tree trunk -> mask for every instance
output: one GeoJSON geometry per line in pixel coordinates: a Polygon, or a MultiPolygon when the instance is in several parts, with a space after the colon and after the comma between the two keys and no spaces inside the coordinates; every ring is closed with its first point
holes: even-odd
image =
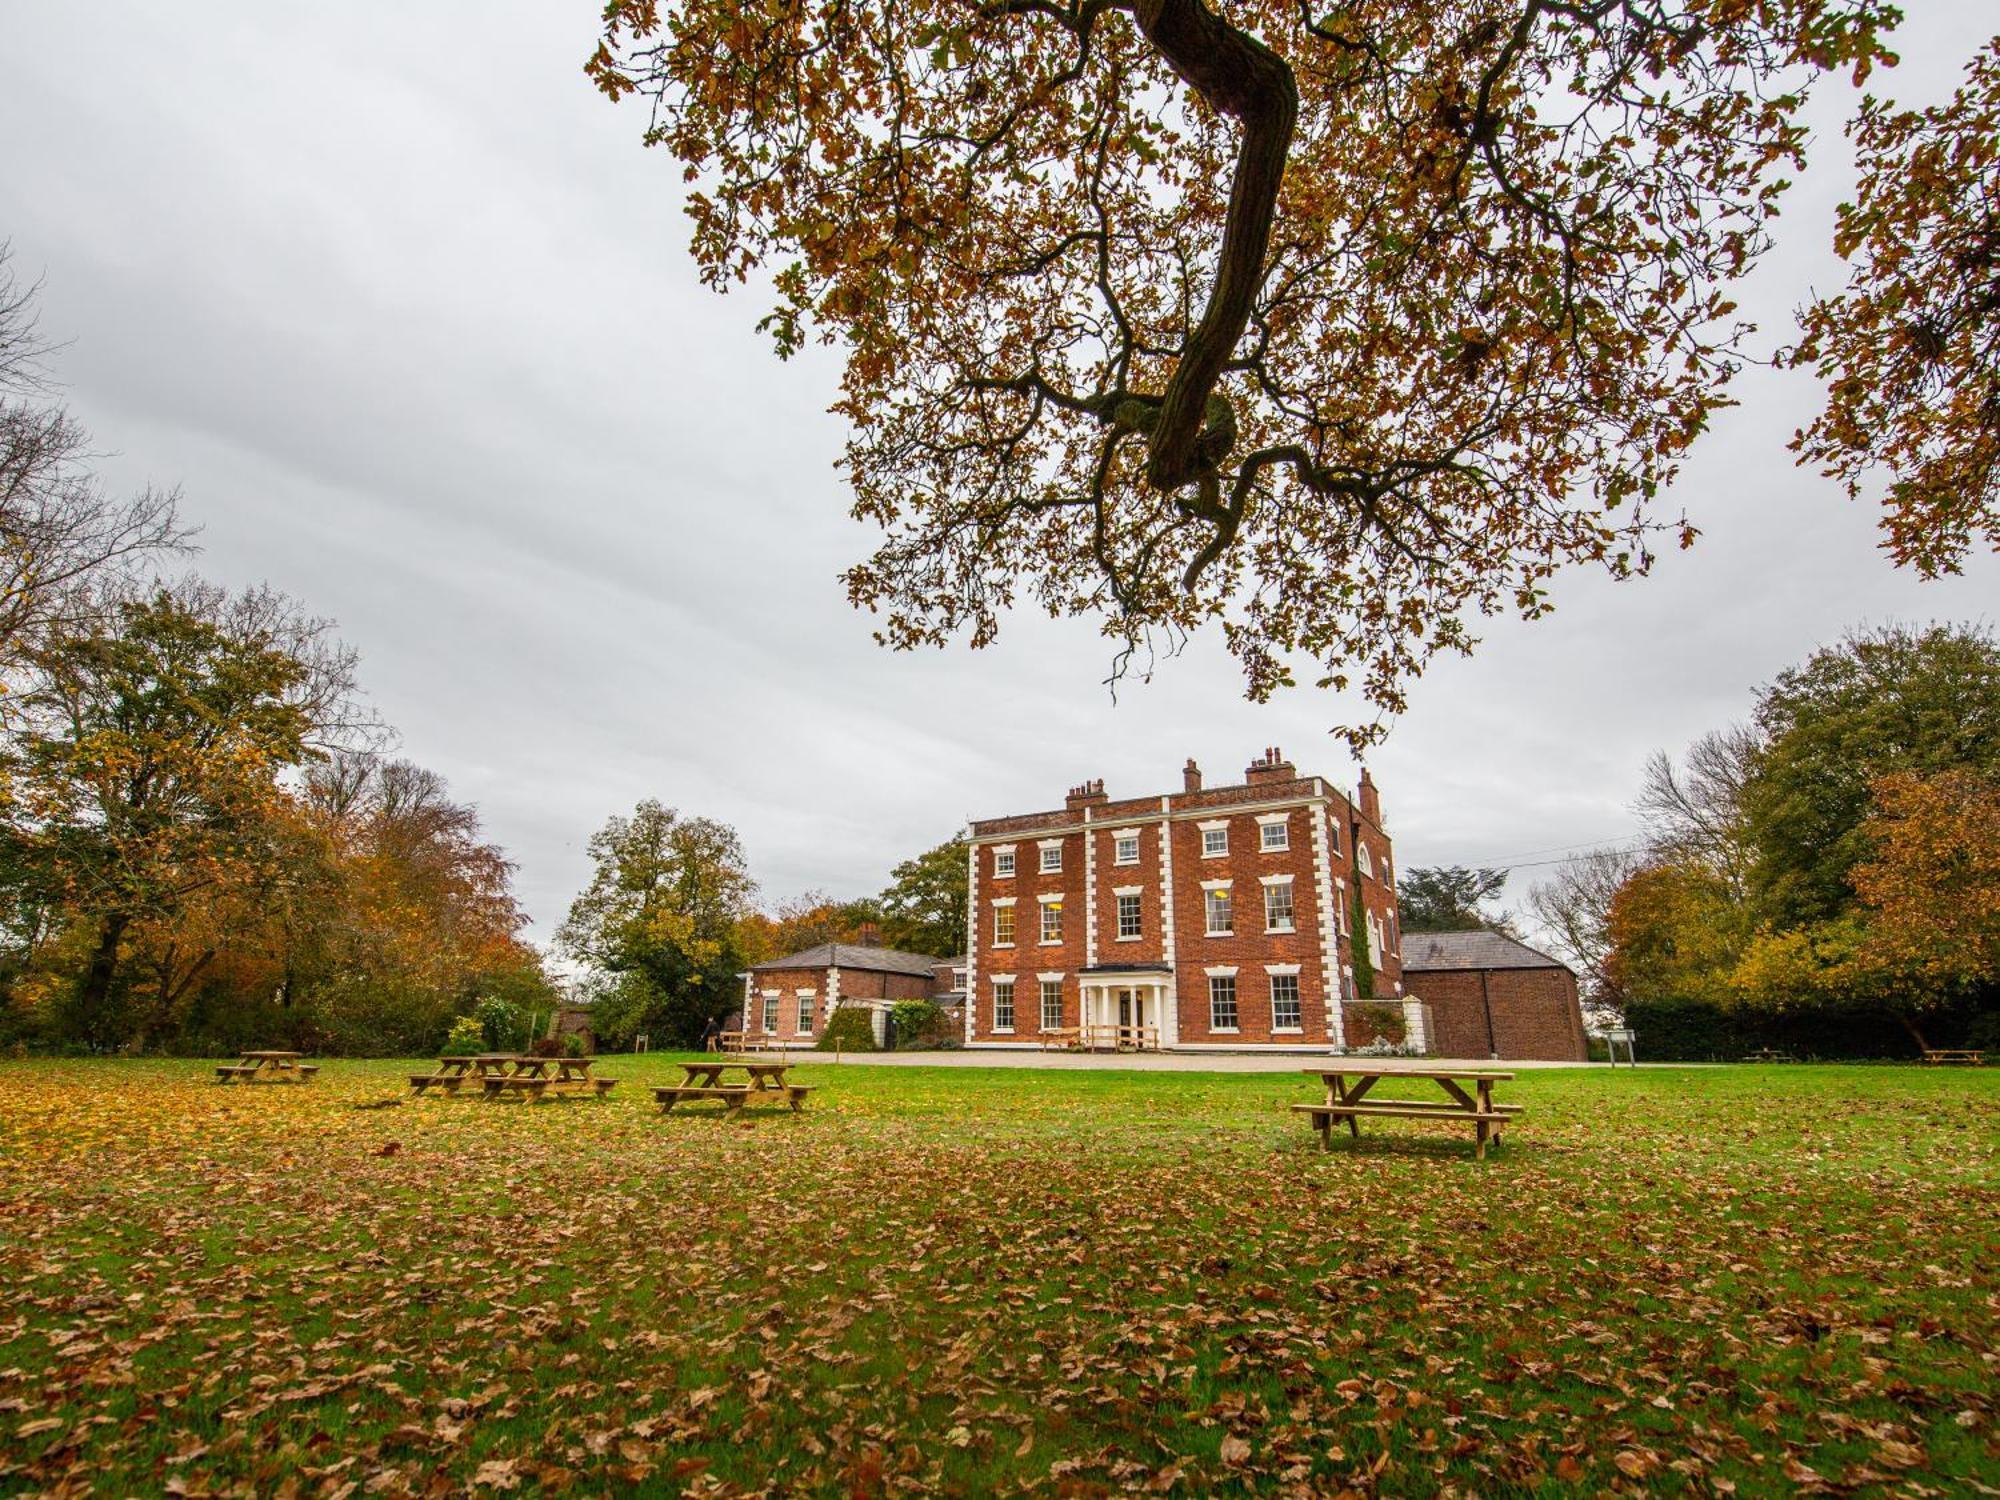
{"type": "Polygon", "coordinates": [[[102,1040],[99,1034],[117,972],[119,948],[131,920],[127,914],[113,913],[102,917],[97,946],[93,952],[78,987],[77,1002],[85,1033],[93,1042],[102,1040]]]}
{"type": "Polygon", "coordinates": [[[1919,1029],[1913,1017],[1903,1011],[1897,1011],[1894,1016],[1898,1022],[1908,1033],[1914,1041],[1920,1054],[1930,1050],[1930,1045],[1919,1029]]]}

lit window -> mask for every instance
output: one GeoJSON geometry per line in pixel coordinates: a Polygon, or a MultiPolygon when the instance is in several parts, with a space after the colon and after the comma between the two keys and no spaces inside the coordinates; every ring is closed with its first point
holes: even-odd
{"type": "Polygon", "coordinates": [[[1233,975],[1210,975],[1209,980],[1211,1018],[1210,1027],[1211,1031],[1233,1031],[1238,1029],[1238,1015],[1236,981],[1233,975]]]}
{"type": "Polygon", "coordinates": [[[1290,931],[1294,929],[1294,912],[1292,883],[1288,880],[1265,885],[1264,889],[1267,931],[1276,932],[1290,931]]]}
{"type": "Polygon", "coordinates": [[[1011,848],[996,850],[994,857],[994,873],[997,879],[1015,876],[1015,851],[1011,848]]]}
{"type": "Polygon", "coordinates": [[[995,1031],[1010,1032],[1014,1029],[1014,981],[1010,979],[995,979],[993,983],[993,1026],[995,1031]]]}
{"type": "Polygon", "coordinates": [[[1289,833],[1288,824],[1283,822],[1262,823],[1260,834],[1262,851],[1284,851],[1289,849],[1289,833]]]}
{"type": "Polygon", "coordinates": [[[809,1034],[813,1031],[814,1008],[814,997],[801,993],[797,998],[797,1019],[796,1032],[801,1035],[809,1034]]]}
{"type": "Polygon", "coordinates": [[[779,1014],[779,995],[773,992],[763,996],[763,1031],[767,1034],[775,1034],[778,1028],[779,1014]]]}
{"type": "Polygon", "coordinates": [[[1045,846],[1040,849],[1040,869],[1042,873],[1059,873],[1062,869],[1062,850],[1060,844],[1052,846],[1045,846]]]}
{"type": "Polygon", "coordinates": [[[1274,1030],[1297,1030],[1302,1028],[1300,993],[1298,976],[1293,974],[1275,974],[1270,976],[1272,1024],[1274,1030]]]}
{"type": "Polygon", "coordinates": [[[1141,895],[1132,894],[1117,896],[1118,937],[1122,939],[1139,938],[1142,934],[1141,895]]]}
{"type": "Polygon", "coordinates": [[[1060,980],[1042,980],[1040,986],[1041,1029],[1046,1030],[1055,1030],[1060,1028],[1062,1020],[1062,985],[1060,980]]]}
{"type": "Polygon", "coordinates": [[[1204,857],[1212,857],[1224,855],[1228,852],[1228,831],[1226,827],[1206,828],[1202,830],[1202,852],[1204,857]]]}
{"type": "Polygon", "coordinates": [[[1062,939],[1062,902],[1058,900],[1041,902],[1040,941],[1045,944],[1059,943],[1062,939]]]}
{"type": "Polygon", "coordinates": [[[1139,862],[1139,836],[1136,832],[1117,835],[1114,847],[1115,863],[1119,865],[1133,865],[1139,862]]]}
{"type": "Polygon", "coordinates": [[[1015,940],[1015,912],[1013,906],[1007,905],[994,908],[994,942],[996,946],[1012,946],[1015,940]]]}
{"type": "Polygon", "coordinates": [[[1230,891],[1226,887],[1205,891],[1206,929],[1207,935],[1230,935],[1233,931],[1233,923],[1230,891]]]}

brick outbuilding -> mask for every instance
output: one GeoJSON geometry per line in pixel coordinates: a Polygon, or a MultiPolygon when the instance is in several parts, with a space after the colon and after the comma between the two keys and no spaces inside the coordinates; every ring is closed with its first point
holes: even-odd
{"type": "Polygon", "coordinates": [[[1428,1005],[1437,1053],[1448,1057],[1585,1061],[1588,1056],[1575,974],[1559,960],[1495,931],[1474,930],[1436,933],[1406,933],[1403,948],[1403,974],[1408,994],[1428,1005]]]}
{"type": "Polygon", "coordinates": [[[834,1009],[844,1006],[870,1010],[872,1030],[882,1039],[884,1017],[898,1000],[932,998],[937,990],[940,959],[877,946],[829,943],[757,965],[744,974],[743,1031],[760,1040],[811,1041],[821,1033],[834,1009]]]}

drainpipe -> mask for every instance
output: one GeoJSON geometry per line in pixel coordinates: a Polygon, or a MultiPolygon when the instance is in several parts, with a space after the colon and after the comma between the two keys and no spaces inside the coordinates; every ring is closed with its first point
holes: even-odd
{"type": "Polygon", "coordinates": [[[1480,970],[1482,1003],[1489,1043],[1489,1058],[1495,1059],[1499,1057],[1491,1007],[1489,985],[1490,971],[1480,970]]]}

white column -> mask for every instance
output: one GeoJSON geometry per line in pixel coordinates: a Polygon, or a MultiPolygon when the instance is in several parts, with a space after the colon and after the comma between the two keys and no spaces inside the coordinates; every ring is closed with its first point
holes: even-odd
{"type": "Polygon", "coordinates": [[[966,955],[967,965],[964,992],[964,1040],[969,1046],[973,1040],[979,990],[977,957],[980,905],[978,891],[978,866],[979,846],[977,842],[968,842],[968,895],[966,913],[966,955]]]}
{"type": "Polygon", "coordinates": [[[1327,832],[1330,808],[1322,802],[1311,810],[1315,867],[1314,872],[1320,917],[1321,971],[1328,1021],[1327,1038],[1335,1049],[1345,1050],[1343,1006],[1344,988],[1338,958],[1336,893],[1332,874],[1327,832]]]}

